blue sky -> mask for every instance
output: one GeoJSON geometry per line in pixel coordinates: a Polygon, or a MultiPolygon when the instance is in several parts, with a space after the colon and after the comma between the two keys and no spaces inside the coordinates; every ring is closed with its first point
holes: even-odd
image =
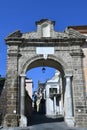
{"type": "Polygon", "coordinates": [[[45,67],[46,70],[44,74],[42,71],[42,68],[44,67],[39,67],[32,69],[27,72],[27,76],[31,79],[32,79],[34,83],[33,87],[33,91],[35,91],[37,89],[38,85],[38,81],[43,82],[41,83],[45,83],[45,82],[53,77],[55,73],[55,68],[45,67]]]}
{"type": "MultiPolygon", "coordinates": [[[[55,30],[58,31],[63,31],[67,26],[72,25],[87,25],[87,0],[0,0],[0,75],[5,76],[6,74],[6,59],[7,47],[4,40],[7,35],[12,32],[19,29],[22,32],[27,32],[36,31],[35,21],[37,21],[44,18],[48,18],[48,19],[56,21],[55,30]]],[[[49,77],[51,70],[50,71],[48,67],[49,74],[46,75],[49,77]]],[[[34,71],[33,73],[38,70],[32,70],[34,71]]],[[[52,75],[54,71],[53,69],[52,73],[52,75]]]]}

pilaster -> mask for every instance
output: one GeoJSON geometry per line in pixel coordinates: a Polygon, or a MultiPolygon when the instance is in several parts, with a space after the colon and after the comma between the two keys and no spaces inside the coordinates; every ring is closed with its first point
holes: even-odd
{"type": "Polygon", "coordinates": [[[65,116],[65,122],[70,126],[74,126],[74,122],[73,113],[73,103],[72,98],[73,100],[72,95],[72,76],[73,75],[69,74],[65,76],[66,83],[65,88],[65,96],[64,94],[65,100],[64,98],[65,101],[64,102],[65,116]]]}
{"type": "Polygon", "coordinates": [[[86,123],[87,119],[84,118],[87,116],[86,109],[86,103],[85,90],[86,92],[85,87],[84,80],[83,65],[83,59],[82,61],[83,57],[83,54],[81,50],[81,49],[80,47],[78,51],[73,50],[75,51],[72,51],[71,55],[73,60],[73,96],[74,108],[74,112],[75,122],[76,126],[86,126],[86,123]]]}
{"type": "Polygon", "coordinates": [[[27,118],[25,116],[25,79],[26,75],[25,74],[21,74],[20,77],[20,117],[19,126],[22,127],[26,127],[27,125],[27,118]]]}
{"type": "Polygon", "coordinates": [[[18,120],[19,116],[18,111],[18,55],[17,50],[18,52],[18,47],[16,46],[17,47],[13,46],[15,47],[9,47],[8,49],[7,64],[7,69],[6,84],[5,83],[6,87],[5,85],[6,93],[6,101],[7,99],[6,103],[7,101],[6,106],[6,113],[4,118],[3,125],[3,126],[7,127],[5,126],[18,126],[18,120]],[[13,50],[14,48],[14,52],[13,50]]]}

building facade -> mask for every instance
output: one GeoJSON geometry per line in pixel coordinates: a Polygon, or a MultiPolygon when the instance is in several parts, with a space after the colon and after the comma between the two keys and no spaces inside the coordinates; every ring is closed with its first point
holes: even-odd
{"type": "Polygon", "coordinates": [[[54,30],[54,28],[55,22],[47,19],[43,19],[41,20],[36,22],[37,30],[37,31],[25,33],[20,32],[19,30],[12,33],[5,39],[6,43],[8,47],[7,60],[7,70],[5,87],[6,91],[6,110],[4,114],[4,117],[2,122],[3,126],[17,126],[23,124],[24,119],[26,122],[26,117],[24,113],[25,109],[25,101],[24,103],[25,95],[25,82],[26,72],[32,68],[42,66],[47,66],[52,67],[60,71],[62,78],[63,83],[62,87],[64,88],[63,94],[64,92],[64,119],[67,124],[67,125],[71,126],[82,127],[86,127],[87,125],[87,114],[86,93],[86,88],[85,84],[84,75],[83,64],[84,54],[82,46],[86,45],[86,36],[81,34],[80,32],[75,30],[76,29],[68,28],[63,32],[58,32],[54,30]],[[20,119],[22,121],[19,123],[20,119]]]}
{"type": "Polygon", "coordinates": [[[63,113],[64,108],[62,107],[64,107],[63,102],[63,94],[62,85],[62,81],[60,80],[62,80],[60,76],[60,72],[56,71],[55,76],[51,79],[47,81],[46,86],[46,115],[49,116],[56,116],[54,117],[60,116],[64,116],[64,111],[63,113]]]}
{"type": "Polygon", "coordinates": [[[25,79],[25,114],[27,118],[30,118],[32,114],[32,107],[33,103],[32,98],[33,84],[33,83],[32,79],[25,79]]]}
{"type": "Polygon", "coordinates": [[[32,100],[33,90],[33,83],[32,79],[26,79],[25,82],[25,88],[28,93],[28,94],[32,100]]]}
{"type": "Polygon", "coordinates": [[[46,83],[41,83],[43,82],[38,81],[38,87],[36,91],[34,93],[34,103],[36,106],[36,112],[43,114],[45,114],[45,89],[46,83]]]}
{"type": "MultiPolygon", "coordinates": [[[[85,41],[84,45],[82,45],[82,50],[84,55],[83,60],[83,64],[84,76],[86,89],[86,94],[87,92],[87,37],[86,39],[86,43],[85,41]]],[[[82,25],[84,26],[70,26],[67,28],[72,28],[77,31],[78,31],[82,34],[86,36],[87,36],[87,25],[82,25]]]]}

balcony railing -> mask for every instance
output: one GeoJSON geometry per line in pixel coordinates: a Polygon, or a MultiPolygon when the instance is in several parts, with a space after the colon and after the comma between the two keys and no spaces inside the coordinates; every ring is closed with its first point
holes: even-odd
{"type": "Polygon", "coordinates": [[[54,96],[58,97],[61,96],[61,92],[57,92],[59,93],[51,93],[50,92],[49,97],[54,97],[54,96]]]}

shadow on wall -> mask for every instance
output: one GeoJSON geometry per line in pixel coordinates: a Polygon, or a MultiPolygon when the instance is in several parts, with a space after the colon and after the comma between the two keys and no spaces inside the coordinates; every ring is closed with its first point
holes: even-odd
{"type": "Polygon", "coordinates": [[[0,126],[2,123],[3,119],[6,112],[6,89],[4,89],[5,83],[5,77],[0,77],[0,126]]]}
{"type": "Polygon", "coordinates": [[[25,92],[25,116],[28,118],[30,118],[32,114],[32,100],[28,94],[26,90],[25,92]]]}
{"type": "Polygon", "coordinates": [[[39,105],[39,113],[41,114],[45,114],[46,113],[45,100],[43,97],[42,98],[39,105]]]}

